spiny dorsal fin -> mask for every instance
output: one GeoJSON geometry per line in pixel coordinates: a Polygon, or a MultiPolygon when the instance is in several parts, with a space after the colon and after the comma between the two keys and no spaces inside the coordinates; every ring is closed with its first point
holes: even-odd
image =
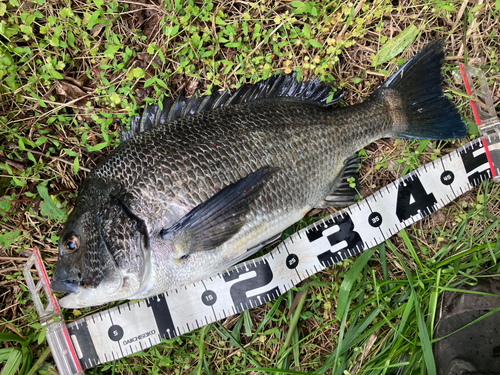
{"type": "Polygon", "coordinates": [[[165,99],[161,111],[157,105],[146,105],[142,117],[132,116],[130,131],[121,130],[119,139],[123,142],[145,130],[174,121],[180,118],[214,109],[248,102],[266,98],[287,97],[296,98],[306,101],[313,102],[320,106],[329,106],[339,101],[344,94],[340,91],[336,91],[332,100],[327,102],[333,87],[320,81],[316,77],[306,82],[298,82],[296,73],[286,75],[277,75],[254,84],[247,84],[232,93],[228,90],[221,92],[216,89],[211,95],[199,96],[198,92],[187,98],[182,91],[175,101],[170,98],[165,99]]]}

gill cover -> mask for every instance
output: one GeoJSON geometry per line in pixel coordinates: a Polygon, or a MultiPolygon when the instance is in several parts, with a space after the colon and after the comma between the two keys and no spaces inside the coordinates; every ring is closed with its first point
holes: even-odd
{"type": "Polygon", "coordinates": [[[124,299],[135,293],[140,287],[145,271],[147,259],[142,232],[142,223],[129,215],[120,203],[116,201],[98,215],[87,211],[79,215],[78,208],[71,214],[62,233],[59,244],[59,259],[51,286],[54,292],[72,293],[61,300],[61,305],[75,307],[82,304],[83,300],[87,300],[94,304],[99,301],[108,302],[111,295],[116,299],[124,299]]]}

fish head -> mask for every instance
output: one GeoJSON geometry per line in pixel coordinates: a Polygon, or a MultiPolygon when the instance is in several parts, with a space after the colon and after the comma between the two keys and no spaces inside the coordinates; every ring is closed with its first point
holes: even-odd
{"type": "Polygon", "coordinates": [[[78,308],[103,304],[113,301],[127,299],[138,291],[145,275],[148,263],[147,238],[144,238],[140,220],[129,216],[119,204],[109,204],[98,213],[87,211],[79,213],[77,208],[73,211],[65,225],[59,241],[59,258],[51,285],[52,291],[70,294],[60,300],[60,306],[68,308],[78,308]]]}

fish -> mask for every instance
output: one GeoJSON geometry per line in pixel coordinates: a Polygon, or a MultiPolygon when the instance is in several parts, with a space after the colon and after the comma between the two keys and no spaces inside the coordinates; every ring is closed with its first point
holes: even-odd
{"type": "Polygon", "coordinates": [[[142,117],[133,117],[129,129],[120,132],[121,144],[90,173],[80,188],[74,207],[63,228],[58,245],[59,255],[51,286],[52,291],[69,294],[60,300],[61,307],[76,308],[98,305],[118,300],[146,298],[210,277],[254,254],[314,208],[343,207],[355,201],[357,191],[350,186],[359,168],[358,150],[381,138],[454,139],[466,136],[467,128],[456,108],[443,92],[444,41],[439,39],[428,44],[362,102],[351,106],[338,105],[343,94],[315,78],[304,82],[298,80],[296,75],[277,75],[253,85],[243,86],[234,92],[215,92],[210,95],[166,99],[161,106],[146,106],[142,117]]]}

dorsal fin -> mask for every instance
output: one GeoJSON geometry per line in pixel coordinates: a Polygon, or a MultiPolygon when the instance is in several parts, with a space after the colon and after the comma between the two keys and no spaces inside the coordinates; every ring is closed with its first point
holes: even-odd
{"type": "Polygon", "coordinates": [[[214,109],[248,102],[266,98],[289,97],[311,102],[321,106],[329,106],[339,101],[344,94],[339,90],[334,93],[332,100],[328,102],[329,97],[333,89],[331,85],[323,83],[315,77],[306,82],[298,82],[296,72],[288,75],[277,75],[254,84],[247,84],[232,93],[228,90],[221,92],[216,89],[211,95],[201,96],[197,92],[192,96],[187,98],[182,91],[175,101],[170,98],[165,99],[161,111],[157,105],[146,105],[142,117],[132,116],[130,131],[125,131],[123,125],[120,134],[120,140],[124,142],[141,132],[166,123],[174,121],[180,118],[214,109]]]}

